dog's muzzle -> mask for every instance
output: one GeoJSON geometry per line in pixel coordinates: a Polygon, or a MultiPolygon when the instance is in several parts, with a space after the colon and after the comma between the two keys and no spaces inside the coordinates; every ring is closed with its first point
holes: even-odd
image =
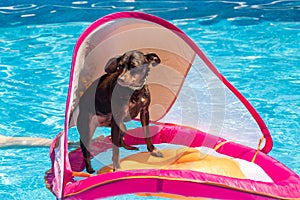
{"type": "Polygon", "coordinates": [[[147,81],[148,74],[148,70],[133,71],[135,70],[133,69],[134,70],[130,71],[129,70],[120,75],[117,81],[119,85],[123,87],[127,87],[133,90],[139,90],[143,88],[147,81]]]}
{"type": "Polygon", "coordinates": [[[122,79],[118,79],[117,81],[120,86],[129,88],[133,90],[139,90],[143,88],[147,81],[147,78],[144,78],[142,82],[140,83],[142,84],[128,83],[126,82],[122,79]]]}

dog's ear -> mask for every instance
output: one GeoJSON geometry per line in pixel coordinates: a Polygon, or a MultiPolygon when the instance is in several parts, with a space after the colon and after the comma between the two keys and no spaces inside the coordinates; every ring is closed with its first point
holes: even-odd
{"type": "Polygon", "coordinates": [[[111,58],[107,63],[104,69],[106,70],[104,71],[108,74],[111,74],[117,71],[118,65],[120,58],[121,57],[113,57],[115,58],[111,58]]]}
{"type": "Polygon", "coordinates": [[[149,53],[145,55],[147,59],[152,65],[152,66],[156,66],[156,65],[160,64],[161,61],[157,54],[153,53],[149,53]]]}

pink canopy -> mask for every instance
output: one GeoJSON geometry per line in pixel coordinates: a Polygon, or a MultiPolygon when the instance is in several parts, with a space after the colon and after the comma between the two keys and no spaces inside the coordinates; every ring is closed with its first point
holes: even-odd
{"type": "Polygon", "coordinates": [[[101,18],[88,27],[81,35],[75,47],[73,58],[66,112],[66,125],[65,134],[69,127],[76,125],[76,120],[78,113],[78,102],[81,96],[93,81],[105,73],[103,69],[109,59],[131,50],[139,50],[145,53],[154,51],[161,59],[161,64],[157,67],[151,69],[147,82],[149,86],[151,94],[150,117],[153,122],[174,123],[195,128],[242,144],[257,148],[260,138],[265,137],[265,143],[262,151],[268,153],[272,147],[272,141],[268,130],[262,119],[251,105],[219,72],[194,42],[178,28],[164,20],[147,14],[131,12],[122,12],[101,18]]]}

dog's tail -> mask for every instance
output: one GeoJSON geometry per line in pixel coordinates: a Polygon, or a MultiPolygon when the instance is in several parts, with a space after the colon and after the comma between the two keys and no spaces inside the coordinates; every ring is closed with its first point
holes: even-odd
{"type": "MultiPolygon", "coordinates": [[[[48,147],[51,145],[52,141],[53,140],[45,138],[27,137],[10,137],[2,135],[0,135],[0,148],[7,147],[48,147]]],[[[76,142],[69,142],[69,145],[74,146],[78,146],[78,143],[76,142]]]]}

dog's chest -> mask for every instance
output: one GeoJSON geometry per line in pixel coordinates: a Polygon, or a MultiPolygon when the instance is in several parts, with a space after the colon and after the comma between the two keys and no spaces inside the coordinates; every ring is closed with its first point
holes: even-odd
{"type": "MultiPolygon", "coordinates": [[[[136,117],[139,113],[141,108],[141,103],[139,102],[144,100],[145,99],[141,99],[138,101],[129,101],[128,105],[124,106],[126,107],[122,109],[117,113],[114,113],[115,117],[119,117],[123,118],[123,122],[127,122],[131,120],[136,117]]],[[[111,124],[111,118],[112,120],[113,113],[104,114],[97,112],[97,114],[95,115],[90,114],[90,120],[93,125],[101,127],[102,126],[108,126],[108,128],[111,124]]]]}
{"type": "MultiPolygon", "coordinates": [[[[96,106],[96,110],[97,120],[98,126],[110,126],[110,122],[112,118],[112,116],[119,121],[127,122],[137,117],[141,110],[141,109],[145,108],[149,105],[150,101],[150,94],[146,86],[141,89],[142,90],[137,90],[133,92],[130,92],[130,90],[126,90],[122,88],[117,88],[118,90],[112,96],[110,103],[106,103],[107,105],[108,106],[103,106],[103,102],[98,104],[99,105],[99,109],[98,110],[96,106]],[[110,108],[109,112],[105,112],[105,108],[110,108]]],[[[100,99],[103,101],[104,97],[100,99]]]]}

